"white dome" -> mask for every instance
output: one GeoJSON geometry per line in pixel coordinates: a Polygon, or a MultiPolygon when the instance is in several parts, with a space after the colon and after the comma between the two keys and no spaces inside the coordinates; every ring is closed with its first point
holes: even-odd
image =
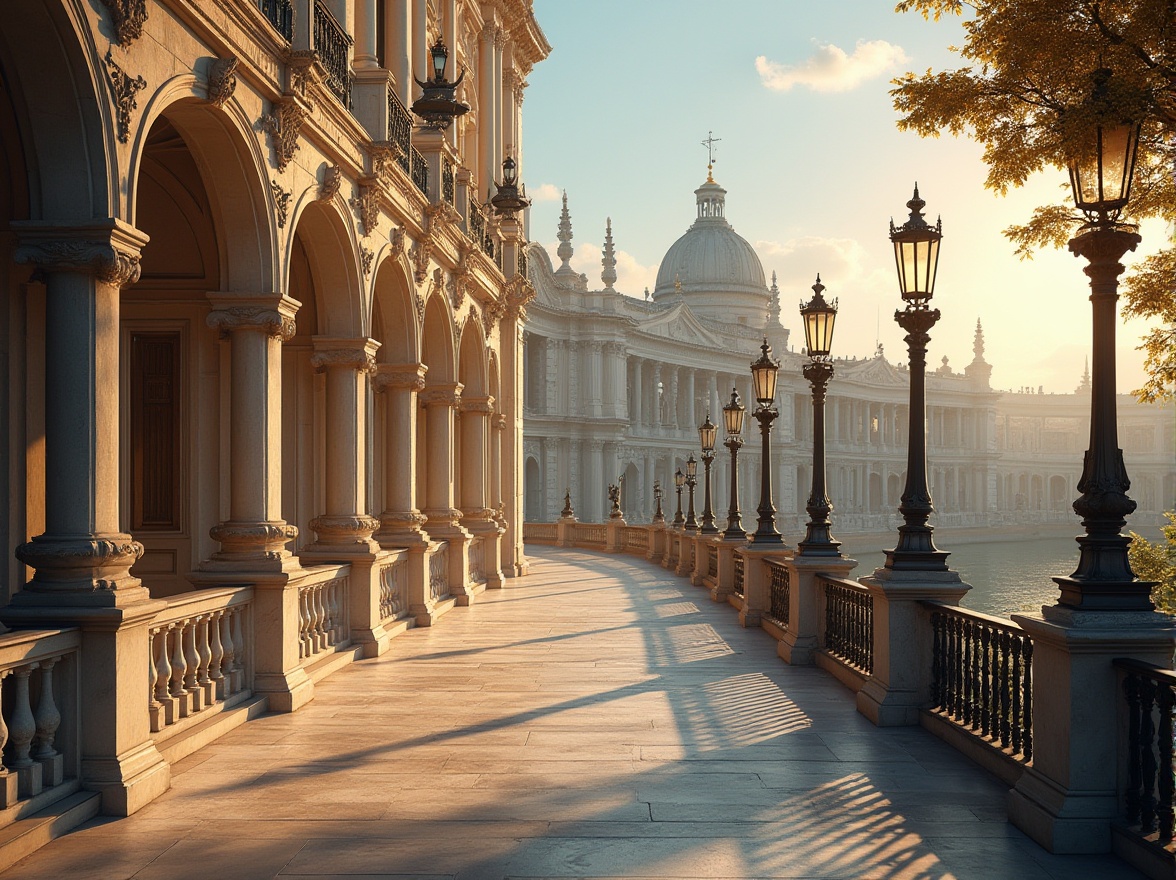
{"type": "Polygon", "coordinates": [[[711,313],[725,320],[744,319],[744,323],[763,323],[769,298],[763,267],[752,246],[735,231],[724,217],[726,191],[708,176],[708,181],[695,191],[698,209],[696,221],[667,251],[660,265],[653,297],[654,301],[673,302],[679,284],[682,299],[700,314],[711,313]]]}

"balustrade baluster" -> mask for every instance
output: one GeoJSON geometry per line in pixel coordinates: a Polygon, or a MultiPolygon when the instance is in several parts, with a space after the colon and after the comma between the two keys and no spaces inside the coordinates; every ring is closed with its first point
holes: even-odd
{"type": "Polygon", "coordinates": [[[1172,842],[1175,816],[1173,807],[1174,785],[1173,772],[1176,768],[1173,762],[1173,714],[1174,694],[1171,684],[1159,684],[1157,699],[1159,711],[1159,721],[1157,738],[1159,766],[1158,792],[1159,796],[1158,825],[1160,844],[1166,844],[1172,842]]]}
{"type": "Polygon", "coordinates": [[[198,616],[185,621],[183,628],[183,637],[185,668],[184,673],[184,686],[187,693],[191,712],[197,712],[203,708],[203,693],[198,684],[197,677],[199,658],[195,644],[198,616]]]}
{"type": "Polygon", "coordinates": [[[987,626],[981,629],[980,652],[980,677],[979,681],[980,689],[980,735],[987,737],[991,730],[991,668],[990,657],[992,632],[987,626]]]}
{"type": "MultiPolygon", "coordinates": [[[[2,756],[9,739],[9,729],[2,711],[0,713],[0,756],[2,756]]],[[[9,676],[12,670],[2,670],[0,673],[0,704],[2,704],[2,699],[3,695],[2,690],[3,680],[9,676]]],[[[11,764],[7,763],[5,764],[0,764],[0,778],[7,777],[11,764]]]]}
{"type": "Polygon", "coordinates": [[[148,673],[149,695],[149,711],[152,732],[156,732],[163,728],[162,717],[163,705],[159,700],[158,693],[160,685],[160,674],[157,662],[157,648],[158,630],[149,630],[148,637],[148,673]]]}
{"type": "Polygon", "coordinates": [[[209,643],[209,637],[210,615],[206,614],[199,617],[196,626],[196,645],[198,660],[196,680],[197,684],[204,692],[204,705],[211,705],[216,699],[216,691],[209,673],[209,667],[211,663],[212,653],[209,643]]]}
{"type": "Polygon", "coordinates": [[[318,653],[328,647],[327,626],[328,616],[323,585],[319,584],[314,587],[312,594],[315,610],[315,644],[313,653],[318,653]]]}
{"type": "Polygon", "coordinates": [[[233,610],[231,617],[234,643],[236,647],[232,670],[233,674],[232,689],[234,693],[244,690],[246,683],[246,664],[249,659],[249,647],[244,638],[243,632],[245,608],[238,608],[233,610]]]}
{"type": "Polygon", "coordinates": [[[210,651],[208,675],[214,686],[214,692],[217,699],[224,700],[230,695],[225,688],[226,679],[222,667],[224,655],[223,645],[220,633],[225,611],[214,611],[209,618],[208,625],[209,647],[210,651]]]}
{"type": "Polygon", "coordinates": [[[36,732],[36,723],[30,703],[30,692],[29,683],[30,677],[37,664],[32,662],[14,670],[15,691],[11,717],[8,725],[10,750],[9,768],[19,771],[29,767],[34,763],[30,754],[31,745],[36,732]]]}
{"type": "Polygon", "coordinates": [[[947,668],[946,701],[945,709],[948,715],[954,716],[956,712],[956,680],[958,663],[957,636],[957,619],[953,616],[946,621],[945,637],[948,645],[947,656],[947,668]]]}
{"type": "Polygon", "coordinates": [[[1011,742],[1013,751],[1018,754],[1022,748],[1022,717],[1021,664],[1021,650],[1023,642],[1021,638],[1013,637],[1011,641],[1012,655],[1012,673],[1009,686],[1012,701],[1011,714],[1011,742]]]}
{"type": "Polygon", "coordinates": [[[233,666],[237,647],[231,633],[233,615],[227,610],[220,619],[221,639],[223,654],[221,663],[222,667],[222,673],[225,677],[225,687],[226,695],[236,690],[232,678],[233,666]]]}
{"type": "Polygon", "coordinates": [[[1140,826],[1142,834],[1147,835],[1156,830],[1156,800],[1155,796],[1157,765],[1153,744],[1155,740],[1155,727],[1152,716],[1157,687],[1155,682],[1150,677],[1144,676],[1141,681],[1139,690],[1141,711],[1140,718],[1141,784],[1140,811],[1140,826]]]}
{"type": "Polygon", "coordinates": [[[942,641],[941,634],[942,614],[937,611],[932,611],[931,618],[933,641],[932,664],[932,709],[942,709],[942,641]]]}
{"type": "Polygon", "coordinates": [[[170,687],[171,696],[175,698],[180,707],[180,716],[187,715],[183,708],[185,695],[184,682],[185,662],[182,643],[182,635],[183,621],[168,625],[168,630],[172,637],[174,645],[171,656],[171,665],[172,669],[170,687]]]}
{"type": "Polygon", "coordinates": [[[53,669],[60,658],[55,657],[40,661],[41,681],[41,689],[34,717],[36,730],[32,757],[36,760],[44,761],[55,757],[58,753],[54,747],[55,735],[61,723],[61,714],[55,703],[53,688],[53,669]]]}
{"type": "Polygon", "coordinates": [[[1027,761],[1032,758],[1033,750],[1032,696],[1032,642],[1026,638],[1024,649],[1023,715],[1023,746],[1022,753],[1027,761]]]}
{"type": "Polygon", "coordinates": [[[1144,746],[1141,737],[1141,677],[1133,672],[1126,672],[1123,685],[1128,708],[1128,779],[1126,794],[1126,817],[1129,824],[1139,823],[1142,785],[1142,755],[1144,746]]]}
{"type": "Polygon", "coordinates": [[[961,717],[965,726],[971,727],[973,718],[972,709],[973,652],[972,647],[974,629],[972,621],[964,620],[962,624],[962,635],[963,639],[962,650],[961,710],[961,717]]]}

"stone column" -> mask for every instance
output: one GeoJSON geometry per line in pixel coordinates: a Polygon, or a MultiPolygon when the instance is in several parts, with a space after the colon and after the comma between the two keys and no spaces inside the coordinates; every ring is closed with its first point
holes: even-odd
{"type": "Polygon", "coordinates": [[[697,416],[695,409],[695,371],[689,368],[686,373],[686,401],[685,416],[687,423],[687,428],[696,428],[701,421],[697,416]]]}
{"type": "Polygon", "coordinates": [[[29,628],[81,628],[80,730],[81,774],[89,788],[100,792],[104,814],[130,815],[170,787],[170,769],[153,742],[149,726],[148,627],[165,603],[153,599],[128,569],[142,556],[143,546],[119,529],[120,288],[139,279],[139,254],[148,237],[120,220],[112,219],[77,228],[17,227],[20,242],[14,262],[36,265],[45,283],[45,532],[16,549],[18,559],[35,570],[32,578],[2,612],[6,624],[29,628]]]}
{"type": "Polygon", "coordinates": [[[633,375],[634,413],[633,422],[631,428],[640,427],[644,422],[643,397],[643,360],[635,357],[633,375]]]}
{"type": "Polygon", "coordinates": [[[462,477],[461,488],[462,524],[482,546],[482,557],[487,587],[498,588],[502,587],[502,576],[497,561],[500,556],[500,530],[495,511],[490,505],[487,491],[489,480],[487,461],[490,444],[490,420],[494,411],[494,399],[488,396],[483,398],[463,397],[461,401],[462,457],[462,477]]]}
{"type": "Polygon", "coordinates": [[[586,522],[603,522],[605,513],[604,508],[604,501],[606,486],[603,475],[604,441],[594,439],[588,441],[589,449],[587,460],[586,477],[582,490],[584,496],[581,502],[584,506],[586,522]]]}
{"type": "Polygon", "coordinates": [[[449,566],[450,594],[458,598],[458,604],[468,604],[470,595],[467,584],[469,532],[460,525],[462,511],[456,508],[454,490],[455,412],[460,404],[463,386],[459,383],[428,385],[419,397],[426,410],[426,435],[428,446],[426,458],[426,528],[431,537],[449,542],[449,566]]]}
{"type": "Polygon", "coordinates": [[[673,366],[670,376],[670,380],[668,392],[668,400],[667,413],[670,426],[676,429],[679,427],[678,411],[679,405],[679,376],[680,368],[673,366]]]}
{"type": "Polygon", "coordinates": [[[376,390],[386,395],[386,447],[383,451],[385,464],[385,510],[379,515],[379,529],[373,536],[384,548],[391,549],[420,546],[428,541],[419,528],[427,521],[418,508],[417,465],[417,396],[424,389],[427,366],[419,363],[403,365],[379,364],[373,380],[376,390]]]}
{"type": "Polygon", "coordinates": [[[492,191],[491,183],[495,180],[498,171],[495,162],[495,128],[493,122],[495,115],[494,99],[495,91],[493,84],[494,76],[495,36],[497,27],[492,19],[484,25],[480,34],[477,80],[479,116],[478,123],[478,163],[479,180],[478,201],[485,199],[487,191],[492,191]]]}
{"type": "Polygon", "coordinates": [[[355,41],[353,65],[356,68],[378,68],[378,62],[376,49],[377,37],[376,31],[377,13],[377,0],[356,0],[354,7],[355,13],[355,41]]]}
{"type": "Polygon", "coordinates": [[[653,415],[652,422],[653,426],[660,428],[662,424],[662,394],[659,393],[659,387],[662,383],[662,364],[655,361],[651,397],[651,404],[653,411],[653,415]]]}
{"type": "Polygon", "coordinates": [[[281,518],[282,448],[281,425],[281,345],[294,336],[298,302],[279,293],[260,295],[220,293],[207,295],[213,307],[207,319],[208,325],[229,339],[231,356],[230,417],[226,430],[229,440],[230,495],[228,520],[213,527],[209,535],[220,544],[220,550],[199,567],[205,571],[281,572],[298,568],[298,562],[285,547],[298,536],[298,529],[281,518]]]}
{"type": "Polygon", "coordinates": [[[411,104],[412,71],[411,14],[410,0],[389,0],[386,7],[387,17],[385,21],[385,63],[395,78],[395,92],[406,108],[411,104]]]}
{"type": "Polygon", "coordinates": [[[507,32],[501,25],[495,28],[492,82],[493,99],[492,130],[493,165],[494,173],[498,174],[504,160],[503,125],[504,118],[503,81],[503,72],[504,52],[507,42],[507,32]]]}

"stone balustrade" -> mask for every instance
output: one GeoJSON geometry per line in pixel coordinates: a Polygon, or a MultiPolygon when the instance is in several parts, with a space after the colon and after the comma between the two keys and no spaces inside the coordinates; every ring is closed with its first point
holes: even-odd
{"type": "Polygon", "coordinates": [[[380,565],[378,572],[380,622],[384,624],[401,619],[408,614],[408,604],[406,592],[408,569],[408,551],[400,551],[389,555],[380,565]]]}
{"type": "Polygon", "coordinates": [[[443,599],[450,596],[449,558],[450,558],[448,542],[439,542],[429,556],[429,575],[428,584],[431,598],[435,601],[443,599]]]}
{"type": "Polygon", "coordinates": [[[298,589],[299,619],[299,658],[304,664],[319,655],[345,646],[350,642],[348,608],[349,577],[344,566],[341,570],[328,569],[317,576],[300,584],[298,589]]]}
{"type": "Polygon", "coordinates": [[[173,597],[148,628],[148,666],[150,687],[148,709],[152,734],[173,733],[189,725],[180,723],[208,710],[237,703],[252,693],[252,669],[250,660],[253,636],[252,617],[253,588],[249,587],[227,587],[198,590],[173,597]]]}
{"type": "Polygon", "coordinates": [[[480,535],[470,541],[467,575],[468,584],[485,584],[487,580],[485,557],[486,539],[480,535]]]}

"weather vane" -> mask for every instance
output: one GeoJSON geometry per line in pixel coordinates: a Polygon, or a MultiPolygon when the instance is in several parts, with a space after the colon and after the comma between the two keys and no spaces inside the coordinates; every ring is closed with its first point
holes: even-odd
{"type": "Polygon", "coordinates": [[[711,173],[715,159],[714,155],[715,147],[714,145],[722,139],[720,138],[713,138],[713,131],[708,131],[708,138],[700,143],[708,148],[708,182],[712,182],[711,173]]]}

